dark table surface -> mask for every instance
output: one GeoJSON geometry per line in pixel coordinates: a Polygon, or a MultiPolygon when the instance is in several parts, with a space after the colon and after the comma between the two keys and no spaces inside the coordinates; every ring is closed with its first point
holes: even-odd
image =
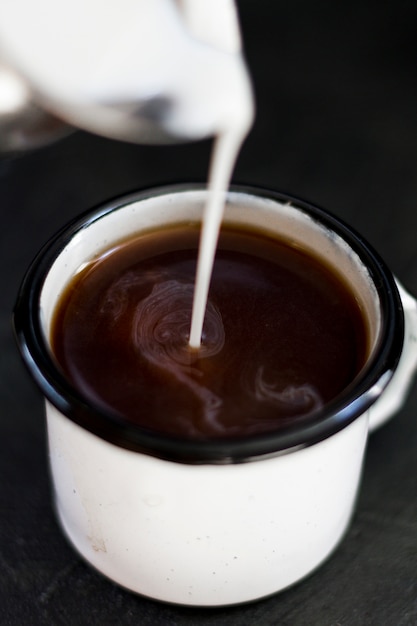
{"type": "MultiPolygon", "coordinates": [[[[281,594],[247,606],[216,610],[188,609],[159,604],[120,589],[89,568],[71,549],[58,528],[51,506],[42,400],[20,361],[11,332],[11,312],[19,282],[29,262],[44,241],[67,220],[99,202],[134,189],[176,181],[205,180],[211,142],[161,148],[128,145],[77,132],[55,144],[24,155],[8,155],[0,158],[1,255],[0,450],[0,625],[47,625],[239,625],[400,626],[417,624],[417,388],[414,384],[406,404],[393,420],[370,438],[356,513],[346,537],[336,553],[312,576],[281,594]]],[[[240,155],[233,180],[278,189],[320,204],[352,224],[374,245],[403,284],[417,296],[417,3],[409,1],[352,3],[250,0],[239,2],[246,51],[256,90],[258,108],[255,126],[240,155]]]]}

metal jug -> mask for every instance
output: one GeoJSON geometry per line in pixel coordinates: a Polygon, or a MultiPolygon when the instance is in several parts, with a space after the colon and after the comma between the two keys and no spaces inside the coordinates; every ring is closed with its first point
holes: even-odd
{"type": "Polygon", "coordinates": [[[207,92],[222,94],[234,82],[247,94],[251,89],[241,51],[240,32],[233,0],[132,0],[121,0],[116,4],[93,0],[73,0],[69,3],[61,0],[3,0],[0,7],[0,151],[21,150],[42,145],[65,135],[75,127],[113,138],[139,143],[167,143],[201,138],[216,133],[211,123],[200,114],[193,123],[189,112],[202,111],[207,104],[207,92]],[[224,75],[222,81],[217,85],[215,67],[221,67],[224,75]],[[201,89],[204,75],[208,89],[201,89]],[[199,80],[200,92],[194,88],[199,80]]]}

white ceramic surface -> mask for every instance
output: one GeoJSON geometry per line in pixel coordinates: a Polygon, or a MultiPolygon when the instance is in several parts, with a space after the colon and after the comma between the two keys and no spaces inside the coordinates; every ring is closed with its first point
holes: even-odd
{"type": "Polygon", "coordinates": [[[343,536],[351,517],[359,482],[368,429],[368,418],[366,414],[335,435],[315,445],[275,458],[230,465],[184,465],[125,450],[106,442],[76,425],[47,404],[50,459],[55,490],[56,509],[63,529],[77,550],[98,570],[123,586],[156,599],[181,604],[215,606],[246,602],[271,594],[292,584],[316,568],[331,552],[343,536]]]}

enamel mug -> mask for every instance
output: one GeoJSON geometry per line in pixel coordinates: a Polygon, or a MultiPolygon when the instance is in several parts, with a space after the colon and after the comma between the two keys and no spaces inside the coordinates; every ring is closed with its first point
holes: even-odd
{"type": "Polygon", "coordinates": [[[15,335],[28,369],[45,397],[50,461],[55,507],[62,529],[73,546],[94,568],[121,586],[154,599],[185,605],[216,606],[242,603],[268,596],[302,579],[327,558],[343,538],[354,509],[368,435],[401,408],[417,364],[417,323],[416,302],[398,283],[372,247],[343,222],[318,207],[271,191],[245,187],[232,187],[227,196],[224,220],[285,237],[339,270],[354,293],[365,316],[371,343],[366,364],[345,391],[310,417],[267,434],[227,440],[191,441],[166,436],[126,423],[94,407],[73,388],[58,368],[50,350],[51,320],[59,297],[74,274],[88,261],[130,234],[181,222],[200,220],[207,193],[203,186],[184,185],[144,191],[110,202],[74,220],[49,241],[31,265],[21,286],[14,313],[15,335]]]}

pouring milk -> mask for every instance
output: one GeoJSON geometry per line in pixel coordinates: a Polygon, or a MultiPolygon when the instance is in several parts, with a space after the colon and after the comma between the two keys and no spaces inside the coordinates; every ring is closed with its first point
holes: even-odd
{"type": "Polygon", "coordinates": [[[251,125],[253,117],[253,100],[249,76],[242,56],[239,29],[233,0],[121,0],[116,4],[93,0],[73,0],[66,2],[51,0],[4,0],[0,5],[0,58],[14,69],[30,88],[38,103],[62,119],[78,127],[110,137],[141,143],[154,143],[215,137],[209,177],[210,194],[203,218],[189,344],[196,349],[200,343],[211,273],[226,193],[239,149],[251,125]]]}

